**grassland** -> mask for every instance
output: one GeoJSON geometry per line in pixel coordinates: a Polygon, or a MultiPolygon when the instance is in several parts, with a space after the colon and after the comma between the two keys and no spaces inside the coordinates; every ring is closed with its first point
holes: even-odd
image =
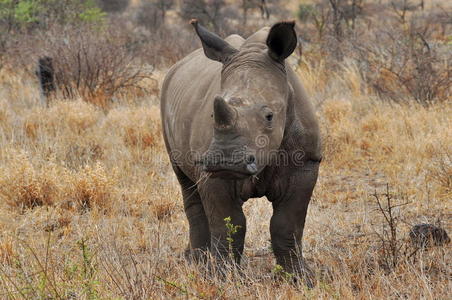
{"type": "Polygon", "coordinates": [[[303,64],[298,71],[315,103],[323,134],[324,155],[318,183],[309,209],[304,238],[304,253],[316,276],[316,288],[309,290],[284,279],[274,280],[278,272],[271,252],[268,227],[272,206],[264,199],[252,199],[245,204],[248,226],[243,272],[230,271],[226,280],[204,275],[197,267],[186,262],[182,254],[187,242],[188,225],[184,215],[179,187],[169,165],[162,141],[158,104],[156,97],[143,97],[117,103],[106,111],[82,100],[66,101],[56,99],[46,108],[40,104],[37,81],[7,67],[0,72],[0,299],[255,299],[351,298],[366,299],[447,299],[451,293],[451,248],[437,247],[410,255],[414,251],[408,240],[409,226],[425,222],[437,224],[451,232],[452,142],[452,103],[446,100],[427,106],[408,101],[405,105],[382,101],[367,93],[355,70],[350,68],[335,75],[328,88],[320,88],[322,73],[303,64]],[[397,264],[390,265],[394,258],[385,248],[390,238],[382,212],[377,208],[376,195],[384,205],[388,186],[394,205],[405,204],[394,209],[397,222],[397,264]]]}
{"type": "MultiPolygon", "coordinates": [[[[294,17],[304,9],[305,19],[300,18],[297,30],[304,43],[290,59],[315,106],[322,133],[324,154],[318,182],[308,211],[303,248],[307,262],[314,272],[316,287],[309,289],[276,266],[270,245],[269,222],[272,212],[271,204],[264,198],[250,200],[244,204],[248,230],[241,270],[231,266],[225,279],[204,272],[204,266],[191,265],[182,256],[188,241],[188,228],[178,183],[171,169],[162,139],[157,88],[169,66],[199,43],[181,15],[181,5],[174,5],[168,12],[167,19],[150,28],[135,18],[144,1],[132,0],[126,12],[108,15],[98,24],[76,23],[63,28],[41,25],[55,23],[53,19],[40,22],[18,23],[2,35],[4,28],[0,28],[0,79],[0,299],[368,299],[449,299],[452,292],[452,260],[450,244],[419,251],[409,240],[409,231],[413,225],[423,223],[435,224],[452,233],[452,116],[450,5],[438,0],[424,0],[425,7],[405,10],[399,6],[410,1],[360,1],[365,4],[356,20],[344,19],[338,23],[329,1],[268,1],[275,8],[270,21],[263,18],[256,7],[248,17],[248,25],[241,24],[242,1],[217,1],[219,17],[220,32],[251,32],[260,25],[294,17]],[[36,76],[30,70],[41,55],[52,55],[59,76],[68,79],[58,86],[60,93],[43,106],[36,76]],[[63,100],[61,90],[74,88],[75,94],[86,95],[73,86],[87,78],[91,89],[89,95],[63,100]],[[135,64],[144,71],[134,78],[145,78],[133,88],[126,88],[115,94],[105,90],[125,86],[131,81],[120,81],[135,72],[135,64]],[[95,76],[96,72],[107,74],[106,86],[95,76]],[[388,205],[392,207],[388,223],[388,205]]],[[[15,13],[8,18],[2,13],[0,26],[14,19],[15,13]]],[[[155,15],[155,6],[144,14],[144,21],[155,15]]]]}

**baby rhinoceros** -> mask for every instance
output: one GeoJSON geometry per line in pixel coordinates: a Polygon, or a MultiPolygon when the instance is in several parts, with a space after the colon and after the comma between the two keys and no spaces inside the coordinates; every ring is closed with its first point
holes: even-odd
{"type": "Polygon", "coordinates": [[[164,80],[161,96],[161,111],[164,139],[173,169],[181,186],[185,211],[189,224],[189,256],[200,260],[207,251],[211,252],[220,266],[229,259],[239,263],[244,247],[246,221],[242,206],[247,199],[265,196],[273,204],[273,214],[270,223],[271,245],[277,261],[286,271],[304,277],[307,272],[301,252],[301,242],[308,205],[317,179],[321,153],[319,130],[314,111],[296,74],[285,61],[296,48],[297,40],[293,22],[281,22],[258,31],[246,39],[238,35],[231,35],[224,39],[210,32],[193,19],[192,23],[203,46],[175,64],[169,71],[164,80]],[[226,218],[237,230],[233,235],[225,224],[226,218]]]}

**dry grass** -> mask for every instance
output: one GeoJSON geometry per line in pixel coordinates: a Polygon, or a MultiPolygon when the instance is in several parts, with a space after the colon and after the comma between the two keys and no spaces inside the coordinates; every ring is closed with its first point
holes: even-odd
{"type": "Polygon", "coordinates": [[[277,269],[270,249],[268,228],[272,205],[264,199],[251,200],[245,204],[248,226],[243,276],[231,272],[226,280],[203,276],[201,271],[184,260],[182,254],[187,241],[188,226],[183,211],[179,187],[168,163],[162,140],[158,107],[147,102],[122,103],[106,112],[84,101],[56,101],[47,109],[39,105],[37,85],[24,75],[2,70],[0,80],[0,299],[166,299],[170,298],[243,299],[357,298],[362,299],[414,298],[445,299],[451,294],[450,248],[437,248],[408,257],[402,253],[398,265],[390,270],[382,265],[382,250],[379,238],[384,221],[371,194],[384,192],[388,182],[397,201],[410,203],[397,209],[402,221],[397,229],[403,246],[411,224],[442,221],[442,226],[451,231],[451,125],[452,105],[446,101],[427,107],[415,104],[398,105],[379,101],[366,93],[365,87],[353,66],[347,66],[326,78],[326,70],[304,64],[299,70],[308,91],[318,99],[317,107],[324,138],[325,158],[308,216],[304,240],[305,255],[316,272],[317,286],[311,290],[272,279],[277,269]]]}

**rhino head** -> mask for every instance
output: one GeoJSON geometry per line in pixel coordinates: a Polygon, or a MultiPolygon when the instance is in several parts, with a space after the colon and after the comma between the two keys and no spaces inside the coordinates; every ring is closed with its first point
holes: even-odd
{"type": "Polygon", "coordinates": [[[206,56],[223,64],[221,74],[221,91],[213,100],[213,137],[209,147],[202,160],[204,171],[211,173],[212,177],[219,177],[227,179],[239,179],[255,175],[262,171],[280,147],[283,138],[286,125],[286,113],[291,90],[289,86],[285,66],[285,60],[294,50],[297,44],[297,38],[294,29],[294,22],[279,22],[266,31],[256,33],[243,43],[240,49],[236,49],[229,43],[200,25],[195,19],[191,23],[194,27],[202,43],[203,49],[206,56]]]}

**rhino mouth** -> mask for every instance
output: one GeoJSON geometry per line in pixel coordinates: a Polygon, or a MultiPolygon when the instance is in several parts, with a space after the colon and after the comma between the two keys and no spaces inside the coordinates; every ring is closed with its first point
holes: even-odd
{"type": "Polygon", "coordinates": [[[237,179],[241,179],[249,177],[257,174],[258,170],[257,166],[253,158],[252,160],[246,159],[248,160],[231,161],[233,160],[226,161],[222,161],[218,163],[213,163],[209,161],[204,161],[203,166],[203,171],[210,173],[212,178],[237,179]]]}

